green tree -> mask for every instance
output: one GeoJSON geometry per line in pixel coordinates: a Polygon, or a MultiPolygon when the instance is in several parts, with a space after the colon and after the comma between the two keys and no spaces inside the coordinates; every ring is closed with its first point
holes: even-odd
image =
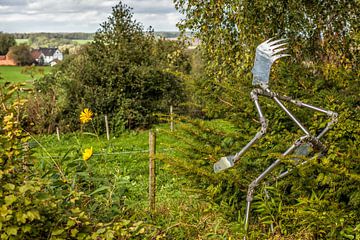
{"type": "MultiPolygon", "coordinates": [[[[275,192],[270,200],[259,189],[254,206],[254,224],[249,232],[253,234],[250,239],[270,239],[269,235],[260,232],[264,226],[274,226],[277,234],[273,239],[287,238],[304,239],[355,239],[359,233],[359,172],[358,131],[360,92],[359,72],[359,21],[357,16],[360,9],[360,1],[282,1],[278,0],[240,1],[220,0],[216,1],[188,0],[175,0],[176,7],[186,16],[179,26],[184,30],[192,30],[201,41],[200,48],[204,64],[205,74],[197,80],[197,95],[205,113],[210,117],[230,118],[241,129],[236,131],[236,143],[230,145],[233,150],[229,151],[227,147],[230,138],[235,138],[229,134],[222,138],[212,142],[213,146],[204,153],[202,146],[208,146],[215,137],[209,136],[207,128],[189,132],[189,136],[205,137],[199,144],[190,143],[190,161],[186,159],[182,163],[172,162],[174,171],[180,172],[182,166],[186,166],[185,173],[192,176],[202,183],[208,181],[208,191],[221,205],[225,202],[239,208],[244,208],[247,187],[275,158],[272,154],[283,152],[292,140],[301,134],[295,126],[273,103],[264,98],[259,98],[265,115],[270,120],[267,135],[245,154],[234,169],[214,176],[208,172],[212,162],[227,154],[232,154],[242,148],[259,129],[258,117],[250,96],[252,78],[251,69],[253,65],[255,48],[258,44],[272,37],[289,39],[288,52],[292,57],[278,61],[271,73],[270,88],[275,91],[340,113],[338,124],[323,139],[329,150],[326,157],[320,160],[308,160],[309,165],[300,166],[285,180],[279,180],[271,189],[275,192]],[[210,166],[203,162],[210,156],[216,156],[214,160],[209,158],[210,166]],[[232,181],[238,177],[242,176],[236,183],[232,181]],[[237,196],[225,196],[230,192],[237,196]],[[320,216],[333,216],[329,218],[320,216]],[[206,165],[200,168],[200,164],[206,165]]],[[[307,125],[313,134],[324,125],[325,119],[309,111],[292,108],[293,113],[307,125]]],[[[284,158],[284,166],[291,163],[284,158]]],[[[276,179],[276,173],[268,179],[276,179]]]]}
{"type": "Polygon", "coordinates": [[[95,34],[93,42],[83,48],[80,53],[65,60],[57,69],[58,73],[53,76],[59,80],[49,82],[56,82],[63,91],[58,94],[62,94],[64,113],[69,114],[63,118],[72,119],[74,124],[78,122],[77,113],[74,113],[74,108],[80,110],[85,107],[89,107],[99,114],[111,115],[114,128],[121,128],[125,127],[132,128],[140,126],[145,127],[155,121],[154,113],[167,112],[170,104],[176,105],[184,100],[184,84],[182,78],[171,71],[178,66],[183,65],[182,69],[186,72],[186,63],[180,63],[177,59],[183,55],[179,52],[183,47],[172,47],[155,39],[152,31],[144,32],[141,25],[132,19],[131,9],[120,2],[113,9],[112,14],[107,21],[101,24],[99,29],[95,34]]]}
{"type": "Polygon", "coordinates": [[[0,32],[0,55],[6,55],[8,52],[10,47],[17,45],[15,39],[13,35],[0,32]]]}
{"type": "Polygon", "coordinates": [[[15,60],[15,63],[16,61],[18,65],[30,65],[33,61],[33,59],[31,55],[30,48],[28,45],[24,44],[19,44],[21,45],[11,47],[9,51],[9,54],[11,58],[15,60]]]}

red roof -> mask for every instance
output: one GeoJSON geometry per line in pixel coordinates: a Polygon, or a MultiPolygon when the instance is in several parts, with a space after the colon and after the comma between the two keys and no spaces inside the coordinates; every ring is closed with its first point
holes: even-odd
{"type": "Polygon", "coordinates": [[[41,54],[40,50],[32,50],[31,53],[33,59],[38,59],[39,58],[41,54]]]}

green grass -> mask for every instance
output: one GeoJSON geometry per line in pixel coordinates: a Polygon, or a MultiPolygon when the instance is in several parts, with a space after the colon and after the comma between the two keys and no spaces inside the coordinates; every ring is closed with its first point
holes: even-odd
{"type": "Polygon", "coordinates": [[[167,239],[216,239],[223,235],[238,236],[229,232],[229,224],[238,229],[237,222],[229,223],[224,213],[227,206],[220,207],[204,197],[203,190],[198,189],[193,183],[183,176],[174,175],[171,171],[166,170],[170,167],[158,159],[160,159],[176,155],[175,148],[179,146],[178,140],[170,133],[168,123],[156,126],[157,137],[156,188],[156,212],[152,214],[149,212],[148,197],[149,163],[148,148],[149,130],[126,132],[117,137],[112,137],[108,142],[104,135],[97,138],[94,134],[83,132],[70,133],[61,135],[59,141],[55,134],[37,137],[36,142],[33,138],[30,145],[35,152],[35,159],[37,159],[37,167],[47,174],[54,171],[54,161],[59,165],[71,184],[80,186],[86,176],[91,186],[85,193],[92,196],[91,201],[87,203],[92,211],[96,212],[102,220],[110,220],[114,217],[144,221],[147,224],[157,225],[161,231],[166,233],[167,239]],[[93,156],[85,162],[82,159],[82,153],[85,149],[92,147],[94,152],[93,156]],[[217,226],[222,226],[220,230],[217,226]]]}
{"type": "MultiPolygon", "coordinates": [[[[73,42],[83,45],[83,44],[87,44],[91,42],[92,42],[92,40],[84,39],[76,39],[71,41],[73,41],[73,42]]],[[[16,39],[16,41],[17,45],[22,44],[29,44],[29,40],[27,39],[16,39]]]]}
{"type": "MultiPolygon", "coordinates": [[[[0,66],[0,77],[3,79],[0,79],[0,82],[10,82],[14,83],[23,82],[30,82],[33,80],[30,75],[22,73],[22,71],[24,68],[25,67],[17,66],[0,66]]],[[[37,67],[40,68],[44,69],[44,74],[48,73],[52,67],[46,66],[37,67]]],[[[36,79],[42,76],[44,76],[40,74],[36,74],[38,75],[35,75],[35,79],[36,79]]]]}
{"type": "Polygon", "coordinates": [[[22,44],[29,44],[29,43],[28,39],[16,39],[15,38],[16,42],[17,45],[22,44]]]}
{"type": "Polygon", "coordinates": [[[93,40],[79,39],[74,40],[72,41],[82,45],[85,44],[91,43],[93,40]]]}

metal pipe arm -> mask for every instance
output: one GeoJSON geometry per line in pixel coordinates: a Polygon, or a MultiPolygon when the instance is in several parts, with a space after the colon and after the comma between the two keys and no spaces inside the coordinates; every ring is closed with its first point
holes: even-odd
{"type": "Polygon", "coordinates": [[[267,127],[267,123],[266,119],[263,114],[261,107],[258,100],[258,94],[261,89],[254,89],[251,93],[251,99],[253,100],[258,113],[260,122],[261,124],[261,128],[256,134],[250,141],[248,144],[247,144],[238,152],[235,155],[231,156],[222,157],[219,161],[214,164],[214,173],[224,170],[233,166],[234,166],[235,162],[239,160],[242,155],[254,144],[266,133],[267,127]]]}

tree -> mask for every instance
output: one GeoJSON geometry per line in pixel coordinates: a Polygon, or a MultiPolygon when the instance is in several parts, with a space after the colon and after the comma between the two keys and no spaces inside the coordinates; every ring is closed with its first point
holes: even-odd
{"type": "MultiPolygon", "coordinates": [[[[176,7],[186,16],[179,25],[183,31],[192,31],[201,41],[200,49],[203,57],[205,73],[197,82],[198,90],[197,94],[208,116],[227,118],[241,127],[237,135],[249,137],[245,140],[239,139],[242,144],[234,144],[234,149],[231,154],[243,147],[259,129],[257,112],[250,97],[252,77],[251,70],[254,60],[255,46],[269,38],[288,38],[288,52],[292,57],[277,62],[271,73],[270,89],[285,95],[292,96],[303,101],[336,111],[340,114],[338,123],[323,140],[330,149],[324,159],[308,159],[308,165],[299,167],[285,180],[278,180],[271,188],[277,191],[269,202],[267,194],[258,193],[255,208],[258,215],[250,232],[255,235],[263,226],[269,225],[282,235],[270,238],[286,238],[292,236],[297,239],[317,239],[355,238],[360,232],[356,229],[360,215],[360,193],[358,185],[360,160],[357,146],[359,142],[358,133],[360,92],[359,71],[359,23],[360,1],[322,1],[244,0],[240,1],[226,0],[211,1],[193,0],[174,0],[176,7]],[[333,215],[344,221],[341,225],[328,223],[326,218],[320,218],[324,211],[328,211],[327,216],[333,215]]],[[[229,180],[218,180],[222,177],[208,177],[210,194],[218,188],[219,202],[232,203],[235,207],[244,208],[246,192],[241,193],[237,196],[225,197],[229,189],[235,194],[237,189],[245,189],[274,159],[271,154],[283,152],[291,141],[302,133],[288,120],[286,115],[280,113],[274,103],[259,97],[260,103],[269,122],[268,135],[258,142],[257,146],[242,158],[233,172],[224,173],[229,180]],[[242,176],[236,184],[231,181],[238,176],[242,176]]],[[[325,124],[323,119],[310,111],[291,108],[295,115],[304,122],[310,125],[310,131],[316,135],[315,129],[325,124]],[[313,129],[313,124],[320,124],[313,129]]],[[[186,171],[201,172],[198,166],[191,168],[190,165],[196,161],[192,160],[172,168],[176,170],[187,165],[186,171]]],[[[216,141],[211,149],[215,149],[226,142],[226,139],[216,141]]],[[[208,151],[199,160],[202,164],[209,155],[216,156],[208,151]]],[[[197,148],[195,144],[191,144],[191,150],[195,152],[197,148]]],[[[208,134],[207,130],[198,133],[202,136],[208,134]]],[[[209,140],[205,139],[200,146],[204,146],[209,140]]],[[[251,239],[265,238],[254,235],[251,239]]],[[[225,148],[221,152],[231,153],[225,148]]],[[[197,178],[203,180],[196,174],[192,174],[197,178]]],[[[285,167],[289,159],[284,160],[285,167]]],[[[190,156],[197,156],[193,152],[190,156]]]]}
{"type": "MultiPolygon", "coordinates": [[[[167,112],[170,104],[176,105],[184,100],[184,86],[182,78],[168,70],[170,62],[166,57],[181,48],[159,47],[164,44],[158,42],[153,35],[152,31],[144,32],[142,26],[132,19],[131,9],[120,2],[113,9],[112,14],[107,21],[101,24],[100,29],[96,32],[93,42],[83,48],[80,53],[65,60],[57,69],[62,74],[56,74],[58,80],[53,82],[58,83],[65,100],[64,111],[67,115],[65,119],[72,119],[73,123],[79,122],[77,116],[72,114],[75,109],[90,107],[95,113],[111,115],[115,128],[123,128],[146,127],[156,120],[154,113],[167,112]]],[[[174,67],[178,65],[174,59],[174,67]]]]}
{"type": "Polygon", "coordinates": [[[13,35],[0,32],[0,55],[6,55],[8,52],[10,47],[17,45],[15,39],[13,35]]]}
{"type": "Polygon", "coordinates": [[[24,44],[19,44],[21,45],[11,47],[9,51],[9,54],[11,58],[15,60],[15,63],[16,61],[18,65],[30,65],[33,61],[33,59],[31,55],[30,48],[28,45],[24,44]]]}

